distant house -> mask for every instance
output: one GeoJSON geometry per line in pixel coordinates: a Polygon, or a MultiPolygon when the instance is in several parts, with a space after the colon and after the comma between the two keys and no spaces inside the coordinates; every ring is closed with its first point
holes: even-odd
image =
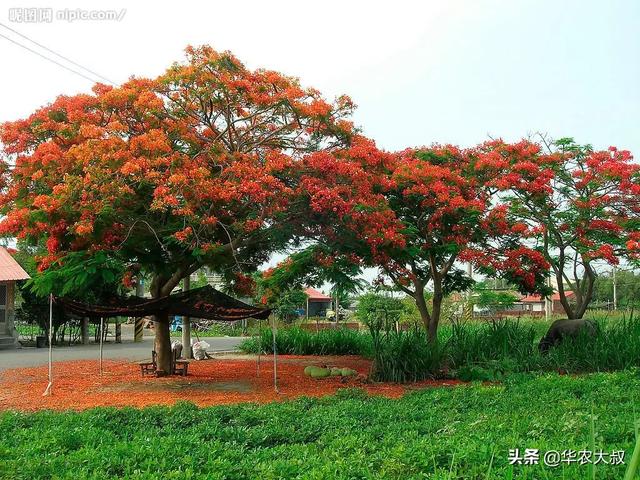
{"type": "Polygon", "coordinates": [[[310,317],[318,316],[325,317],[327,310],[331,309],[332,298],[313,288],[307,288],[304,290],[308,297],[307,302],[307,316],[310,317]]]}
{"type": "MultiPolygon", "coordinates": [[[[544,315],[545,311],[545,301],[543,297],[534,295],[522,296],[519,301],[516,302],[507,310],[496,312],[505,315],[544,315]]],[[[560,294],[556,292],[551,296],[552,304],[552,314],[564,314],[565,312],[560,301],[560,294]]],[[[571,303],[574,293],[571,291],[564,292],[571,303]]]]}
{"type": "Polygon", "coordinates": [[[18,334],[14,325],[14,305],[16,288],[15,282],[19,280],[24,280],[30,278],[28,275],[4,247],[0,247],[0,349],[15,348],[19,347],[18,334]]]}

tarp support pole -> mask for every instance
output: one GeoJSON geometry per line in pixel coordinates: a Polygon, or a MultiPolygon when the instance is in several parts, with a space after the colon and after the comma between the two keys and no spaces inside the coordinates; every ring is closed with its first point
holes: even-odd
{"type": "Polygon", "coordinates": [[[261,362],[262,346],[262,319],[259,319],[259,330],[258,328],[259,336],[259,346],[257,362],[257,377],[259,377],[260,373],[261,362]]]}
{"type": "Polygon", "coordinates": [[[273,317],[272,326],[273,351],[274,373],[274,389],[276,393],[280,393],[278,388],[277,379],[277,356],[276,333],[276,329],[275,316],[273,317]]]}
{"type": "Polygon", "coordinates": [[[104,327],[104,317],[100,317],[100,338],[99,359],[99,366],[100,374],[102,377],[103,371],[103,349],[104,327]]]}
{"type": "MultiPolygon", "coordinates": [[[[183,347],[182,354],[184,358],[189,359],[193,358],[191,344],[191,327],[190,318],[187,316],[182,316],[182,339],[183,347]]],[[[190,275],[187,275],[183,281],[183,292],[189,291],[190,287],[190,275]]]]}
{"type": "Polygon", "coordinates": [[[53,294],[50,294],[49,303],[49,327],[48,338],[49,342],[48,363],[48,384],[42,396],[52,395],[53,376],[52,369],[52,345],[53,323],[52,308],[53,298],[53,294]]]}
{"type": "MultiPolygon", "coordinates": [[[[134,342],[143,342],[143,335],[144,321],[142,317],[135,317],[134,322],[134,342]]],[[[136,296],[143,298],[144,296],[144,290],[143,279],[139,279],[136,285],[136,296]]]]}

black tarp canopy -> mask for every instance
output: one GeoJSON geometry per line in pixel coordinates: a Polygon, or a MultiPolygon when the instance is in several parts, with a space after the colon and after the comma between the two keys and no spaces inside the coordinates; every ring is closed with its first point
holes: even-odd
{"type": "Polygon", "coordinates": [[[128,297],[114,297],[102,305],[93,305],[62,297],[54,299],[54,302],[69,312],[82,317],[100,317],[104,318],[121,316],[132,317],[141,317],[161,314],[178,315],[189,317],[231,322],[248,318],[267,319],[272,309],[260,309],[229,296],[208,285],[202,287],[155,299],[132,296],[128,297]]]}

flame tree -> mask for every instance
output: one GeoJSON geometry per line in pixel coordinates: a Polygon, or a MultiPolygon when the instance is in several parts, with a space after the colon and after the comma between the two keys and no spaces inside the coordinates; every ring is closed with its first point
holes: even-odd
{"type": "Polygon", "coordinates": [[[510,206],[509,216],[515,221],[527,224],[532,237],[550,263],[562,306],[569,318],[582,318],[592,298],[599,265],[608,264],[615,267],[622,260],[637,261],[640,253],[640,166],[634,162],[630,152],[611,147],[607,150],[596,151],[590,145],[579,145],[569,138],[548,142],[542,136],[542,145],[531,143],[529,148],[518,150],[498,140],[486,145],[485,153],[496,164],[510,171],[499,180],[508,193],[504,198],[510,206]],[[569,300],[567,292],[573,292],[573,297],[569,300]]]}
{"type": "MultiPolygon", "coordinates": [[[[347,96],[328,103],[317,90],[301,87],[297,80],[273,71],[248,69],[229,52],[219,53],[207,47],[186,49],[186,63],[176,63],[157,79],[133,79],[115,89],[98,83],[91,94],[61,97],[24,119],[3,124],[0,129],[3,152],[1,169],[0,234],[46,246],[46,254],[38,258],[40,272],[78,272],[78,266],[98,252],[122,263],[125,272],[122,279],[128,286],[143,274],[151,276],[150,289],[152,297],[168,296],[183,278],[205,265],[226,275],[238,289],[251,285],[246,273],[265,259],[288,238],[285,220],[293,189],[285,172],[306,153],[344,146],[351,136],[352,124],[346,120],[353,107],[347,96]],[[78,264],[65,270],[67,260],[78,264]]],[[[166,316],[157,316],[155,345],[159,370],[168,372],[170,363],[169,325],[166,316]]],[[[63,276],[62,283],[77,281],[63,276]]]]}
{"type": "MultiPolygon", "coordinates": [[[[499,181],[508,169],[508,165],[494,165],[484,148],[462,149],[449,145],[418,148],[392,153],[379,150],[372,141],[358,136],[349,148],[328,152],[317,152],[306,158],[299,182],[298,194],[306,203],[309,213],[306,235],[323,245],[330,247],[339,258],[349,257],[360,266],[376,267],[401,290],[414,299],[430,339],[436,340],[444,297],[450,292],[468,290],[473,281],[457,267],[459,261],[471,261],[484,273],[503,277],[517,285],[522,292],[547,292],[544,282],[548,264],[540,250],[526,246],[525,240],[530,232],[526,224],[508,217],[508,205],[494,202],[496,193],[506,187],[499,181]],[[426,291],[428,287],[433,291],[431,301],[427,302],[426,291]]],[[[517,149],[525,149],[529,146],[523,143],[513,146],[517,149]]]]}

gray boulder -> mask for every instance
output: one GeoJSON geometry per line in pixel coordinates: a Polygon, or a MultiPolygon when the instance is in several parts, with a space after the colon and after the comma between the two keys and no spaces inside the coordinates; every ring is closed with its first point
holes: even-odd
{"type": "Polygon", "coordinates": [[[540,341],[538,348],[542,354],[546,354],[550,348],[555,346],[562,342],[565,338],[576,338],[583,332],[592,337],[597,334],[597,324],[591,320],[583,319],[561,319],[552,323],[547,333],[540,341]]]}

